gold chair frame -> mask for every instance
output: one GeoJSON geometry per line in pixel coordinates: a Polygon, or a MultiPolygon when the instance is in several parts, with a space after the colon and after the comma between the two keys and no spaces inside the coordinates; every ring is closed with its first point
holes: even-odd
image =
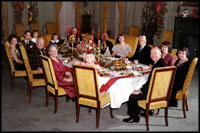
{"type": "Polygon", "coordinates": [[[26,77],[27,75],[26,71],[24,70],[15,70],[14,64],[10,54],[9,47],[10,45],[8,41],[7,40],[4,44],[6,52],[10,66],[11,76],[11,83],[12,91],[14,91],[15,82],[15,78],[18,77],[26,77]]]}
{"type": "MultiPolygon", "coordinates": [[[[96,128],[99,128],[100,108],[101,107],[102,107],[110,102],[110,97],[109,93],[107,93],[103,96],[100,95],[99,89],[97,76],[97,72],[96,68],[87,66],[77,65],[73,65],[73,72],[75,85],[76,99],[76,120],[77,124],[79,122],[80,106],[81,105],[90,106],[88,107],[96,108],[97,113],[96,114],[96,128]],[[89,78],[84,78],[82,72],[88,73],[84,76],[91,77],[89,78]],[[91,91],[86,91],[89,90],[91,91]]],[[[113,114],[112,113],[112,109],[110,106],[110,117],[113,118],[114,118],[113,114]]],[[[89,111],[90,113],[90,110],[89,111]]]]}
{"type": "Polygon", "coordinates": [[[170,66],[168,67],[159,67],[154,69],[151,77],[148,91],[146,100],[140,100],[138,101],[138,105],[142,108],[146,110],[146,129],[149,130],[149,110],[163,108],[165,108],[165,122],[167,127],[168,125],[168,109],[169,101],[174,80],[175,76],[176,68],[175,66],[170,66]]]}

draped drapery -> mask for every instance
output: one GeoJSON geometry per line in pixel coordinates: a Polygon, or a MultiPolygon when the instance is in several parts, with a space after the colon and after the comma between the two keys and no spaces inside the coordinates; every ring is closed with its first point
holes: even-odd
{"type": "Polygon", "coordinates": [[[2,3],[1,7],[2,5],[2,15],[3,19],[2,17],[3,21],[2,19],[2,24],[4,32],[4,39],[5,41],[8,37],[8,20],[7,15],[8,17],[7,12],[7,2],[0,2],[2,3]]]}
{"type": "Polygon", "coordinates": [[[115,38],[117,38],[119,33],[119,27],[118,22],[119,18],[119,14],[118,5],[116,1],[116,5],[115,10],[116,8],[115,13],[115,38]]]}
{"type": "Polygon", "coordinates": [[[81,3],[79,2],[74,2],[75,7],[76,21],[76,27],[78,27],[78,24],[80,28],[81,24],[81,3]]]}
{"type": "Polygon", "coordinates": [[[110,2],[103,2],[103,11],[102,15],[103,13],[102,19],[102,23],[103,27],[102,32],[106,31],[107,29],[107,15],[108,9],[109,5],[108,7],[109,3],[110,2]]]}
{"type": "Polygon", "coordinates": [[[120,16],[119,19],[118,23],[119,25],[119,34],[122,34],[123,26],[123,8],[124,2],[118,2],[118,8],[120,16]]]}
{"type": "Polygon", "coordinates": [[[60,36],[60,19],[59,15],[61,10],[62,4],[62,2],[56,2],[56,31],[59,36],[60,36]]]}
{"type": "Polygon", "coordinates": [[[59,16],[60,16],[60,35],[61,39],[65,39],[63,38],[67,37],[68,33],[67,30],[68,32],[67,28],[68,30],[68,25],[72,26],[70,27],[75,27],[75,9],[74,2],[63,2],[59,16]]]}

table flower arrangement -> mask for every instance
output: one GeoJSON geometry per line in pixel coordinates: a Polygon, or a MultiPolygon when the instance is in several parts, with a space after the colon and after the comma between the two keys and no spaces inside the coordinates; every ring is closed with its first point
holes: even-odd
{"type": "Polygon", "coordinates": [[[91,52],[92,52],[94,47],[96,47],[96,44],[94,43],[90,40],[88,42],[84,40],[79,42],[81,43],[80,44],[76,46],[76,51],[80,54],[91,52]]]}

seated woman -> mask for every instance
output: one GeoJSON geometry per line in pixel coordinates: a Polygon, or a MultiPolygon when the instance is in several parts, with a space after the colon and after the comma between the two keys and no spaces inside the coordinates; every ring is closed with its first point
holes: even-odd
{"type": "Polygon", "coordinates": [[[131,51],[131,49],[129,45],[125,43],[125,36],[121,34],[120,34],[118,38],[120,39],[118,39],[120,43],[115,45],[112,49],[113,53],[112,54],[113,57],[120,58],[126,58],[131,51]]]}
{"type": "Polygon", "coordinates": [[[17,35],[13,34],[11,34],[8,38],[8,42],[10,43],[9,50],[10,54],[14,64],[15,69],[18,70],[25,70],[25,67],[22,56],[21,55],[18,44],[18,39],[17,35]]]}
{"type": "Polygon", "coordinates": [[[189,61],[188,56],[189,55],[188,51],[189,50],[185,47],[178,49],[176,55],[177,53],[178,59],[175,63],[174,65],[177,67],[176,72],[176,73],[173,86],[170,99],[169,104],[169,106],[177,107],[178,101],[177,103],[176,97],[177,91],[181,90],[183,87],[184,82],[190,65],[191,61],[189,61]]]}
{"type": "Polygon", "coordinates": [[[169,42],[165,41],[164,41],[161,46],[162,55],[162,59],[163,59],[167,66],[173,66],[175,61],[174,57],[169,53],[170,47],[171,49],[171,44],[169,42]]]}
{"type": "Polygon", "coordinates": [[[36,30],[33,30],[32,34],[32,38],[31,41],[35,43],[36,43],[37,39],[39,35],[39,34],[38,30],[34,29],[36,30]]]}
{"type": "Polygon", "coordinates": [[[95,55],[91,53],[87,53],[84,57],[84,60],[80,63],[81,65],[92,66],[98,69],[101,69],[101,67],[97,61],[96,62],[95,55]]]}
{"type": "Polygon", "coordinates": [[[75,96],[75,95],[72,75],[71,73],[67,71],[67,69],[63,64],[59,58],[57,57],[58,53],[58,48],[57,44],[49,44],[47,50],[52,62],[56,77],[57,81],[59,87],[63,87],[70,98],[76,97],[75,96]]]}
{"type": "Polygon", "coordinates": [[[60,39],[58,38],[58,34],[54,32],[52,35],[51,39],[50,44],[55,44],[60,45],[61,43],[60,39]]]}

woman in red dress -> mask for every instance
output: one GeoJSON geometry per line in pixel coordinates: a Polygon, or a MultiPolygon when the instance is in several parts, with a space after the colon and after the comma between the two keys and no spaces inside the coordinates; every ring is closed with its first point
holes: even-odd
{"type": "Polygon", "coordinates": [[[68,73],[66,66],[64,66],[61,60],[57,57],[58,53],[58,48],[57,44],[50,44],[48,47],[48,53],[51,59],[53,66],[57,81],[59,87],[63,87],[70,98],[71,98],[75,97],[75,93],[73,81],[72,75],[69,71],[68,73]]]}

